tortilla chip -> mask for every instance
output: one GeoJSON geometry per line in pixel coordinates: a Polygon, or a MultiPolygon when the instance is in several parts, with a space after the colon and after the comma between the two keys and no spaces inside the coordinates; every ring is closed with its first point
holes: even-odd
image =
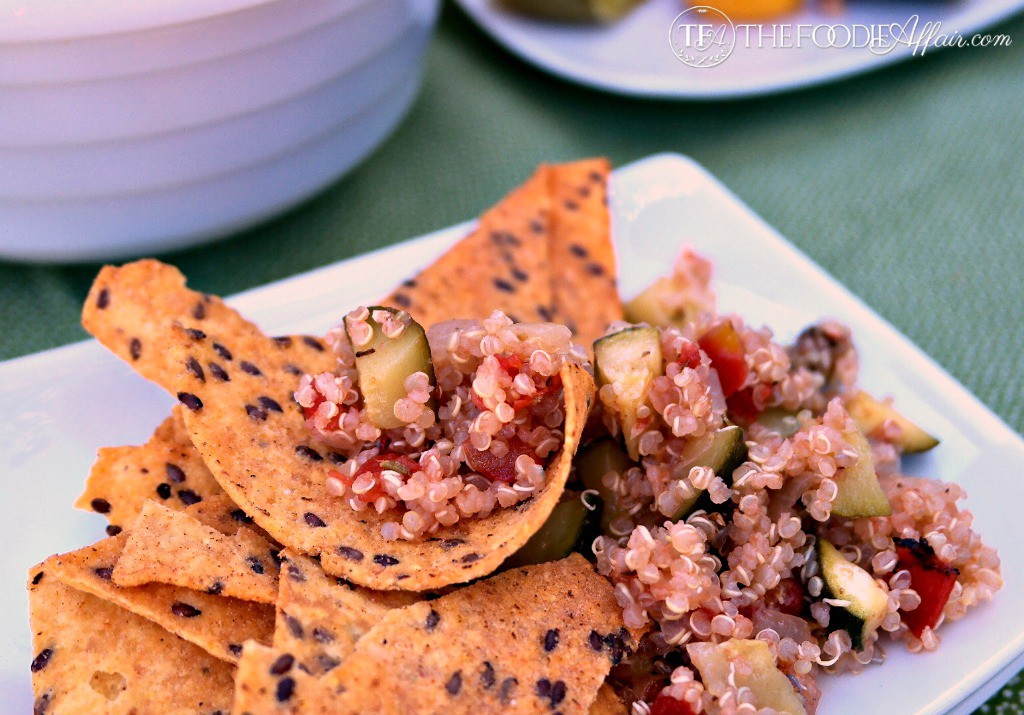
{"type": "Polygon", "coordinates": [[[505,572],[433,601],[426,601],[390,612],[358,642],[350,656],[324,679],[345,689],[335,700],[335,712],[372,713],[431,713],[483,715],[489,713],[586,713],[614,662],[618,662],[635,643],[623,626],[621,609],[615,601],[613,588],[582,556],[575,554],[564,560],[505,572]]]}
{"type": "Polygon", "coordinates": [[[605,683],[599,690],[596,698],[592,704],[589,711],[589,715],[628,715],[628,709],[609,684],[605,683]]]}
{"type": "Polygon", "coordinates": [[[104,345],[143,376],[170,391],[173,378],[179,369],[165,349],[168,327],[176,322],[186,322],[194,328],[224,330],[233,326],[237,315],[219,298],[190,290],[185,287],[185,278],[177,268],[152,259],[145,259],[119,267],[105,265],[96,277],[83,307],[82,326],[104,345]]]}
{"type": "Polygon", "coordinates": [[[272,542],[269,536],[239,507],[225,495],[212,497],[185,509],[184,513],[196,520],[200,523],[217,531],[226,536],[233,536],[243,530],[255,535],[268,542],[273,547],[277,550],[277,545],[272,542]]]}
{"type": "Polygon", "coordinates": [[[536,497],[481,519],[466,520],[420,541],[385,541],[379,530],[385,519],[371,510],[356,512],[326,490],[325,481],[332,466],[325,449],[308,433],[301,410],[291,398],[298,381],[280,368],[280,358],[269,338],[197,336],[179,328],[175,351],[181,365],[213,359],[213,343],[220,341],[241,361],[249,361],[258,374],[239,373],[230,383],[201,378],[188,369],[180,371],[175,389],[186,408],[185,423],[199,451],[228,495],[277,541],[303,553],[320,556],[325,571],[371,589],[428,590],[490,574],[543,524],[561,495],[587,414],[593,390],[593,380],[580,366],[566,365],[562,370],[566,406],[565,443],[548,468],[548,482],[536,497]]]}
{"type": "Polygon", "coordinates": [[[148,500],[128,533],[126,543],[112,574],[114,583],[122,587],[132,587],[150,583],[168,584],[249,601],[272,604],[276,602],[278,586],[278,566],[275,560],[276,552],[266,540],[245,528],[239,528],[233,536],[224,535],[187,514],[172,510],[148,500]]]}
{"type": "Polygon", "coordinates": [[[273,608],[269,606],[218,596],[170,585],[153,584],[132,588],[120,588],[110,579],[127,537],[122,534],[101,540],[95,544],[63,555],[55,555],[43,563],[44,569],[54,577],[72,587],[114,604],[156,623],[172,633],[200,647],[215,657],[234,663],[241,652],[241,644],[250,639],[269,644],[273,628],[273,608]]]}
{"type": "Polygon", "coordinates": [[[425,327],[444,320],[459,318],[485,319],[496,309],[500,309],[517,321],[547,321],[551,319],[553,303],[548,242],[550,199],[548,189],[548,167],[542,165],[531,178],[482,215],[477,226],[471,233],[414,278],[406,281],[379,304],[407,310],[425,327]]]}
{"type": "Polygon", "coordinates": [[[276,648],[271,649],[250,641],[245,644],[235,677],[235,688],[232,715],[330,715],[338,712],[333,701],[337,695],[337,688],[327,681],[305,673],[297,664],[295,657],[291,654],[276,648]]]}
{"type": "Polygon", "coordinates": [[[282,555],[281,579],[273,644],[276,650],[292,654],[305,672],[318,676],[337,667],[352,650],[356,642],[392,608],[408,605],[421,599],[417,594],[402,591],[378,592],[353,586],[326,575],[317,561],[295,552],[285,551],[282,555]]]}
{"type": "Polygon", "coordinates": [[[34,658],[32,662],[35,713],[152,713],[156,707],[161,713],[202,713],[227,712],[231,705],[233,668],[157,625],[112,604],[72,588],[56,579],[44,564],[30,571],[29,589],[34,658]]]}
{"type": "Polygon", "coordinates": [[[618,294],[616,260],[610,232],[610,216],[607,204],[607,183],[610,166],[606,159],[592,159],[550,167],[550,182],[552,197],[550,253],[555,311],[554,322],[561,322],[571,329],[577,341],[590,350],[594,341],[603,335],[610,323],[624,319],[622,303],[618,294]]]}
{"type": "Polygon", "coordinates": [[[77,508],[100,513],[109,520],[107,534],[114,535],[132,524],[147,499],[157,500],[168,508],[180,510],[207,499],[224,494],[190,441],[181,416],[181,407],[175,406],[170,417],[159,426],[145,445],[101,448],[86,482],[85,490],[73,505],[77,508]]]}

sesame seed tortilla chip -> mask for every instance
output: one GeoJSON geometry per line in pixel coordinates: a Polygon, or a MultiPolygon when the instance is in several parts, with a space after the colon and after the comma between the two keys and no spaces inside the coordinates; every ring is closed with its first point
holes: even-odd
{"type": "Polygon", "coordinates": [[[234,701],[231,712],[235,715],[331,715],[338,712],[333,701],[337,695],[337,688],[327,681],[303,672],[292,654],[276,648],[269,648],[250,641],[245,644],[235,677],[234,701]]]}
{"type": "Polygon", "coordinates": [[[371,510],[357,512],[328,492],[325,483],[332,465],[325,448],[308,433],[301,409],[291,399],[298,380],[281,369],[270,339],[251,336],[224,338],[214,335],[199,337],[180,329],[174,350],[181,365],[194,361],[205,363],[213,354],[212,342],[222,340],[237,358],[258,367],[258,374],[241,373],[229,383],[201,378],[187,369],[180,370],[174,387],[186,409],[185,422],[193,441],[225,492],[277,541],[302,553],[320,556],[324,571],[367,588],[423,591],[470,580],[491,573],[541,526],[561,496],[586,418],[593,389],[593,379],[579,366],[568,364],[561,369],[566,403],[565,443],[548,468],[546,485],[536,496],[512,508],[501,509],[484,518],[462,521],[421,541],[385,541],[380,533],[384,518],[371,510]]]}
{"type": "Polygon", "coordinates": [[[109,520],[108,533],[116,533],[132,524],[147,499],[153,499],[172,509],[180,510],[224,493],[193,446],[186,431],[179,406],[175,406],[171,415],[157,429],[145,445],[101,448],[87,478],[85,490],[73,505],[77,508],[99,513],[109,520]]]}
{"type": "Polygon", "coordinates": [[[278,566],[274,558],[276,552],[267,541],[243,526],[232,536],[225,535],[199,521],[187,513],[174,511],[148,500],[128,532],[126,542],[112,574],[114,583],[122,587],[132,587],[152,583],[168,584],[249,601],[271,604],[276,603],[278,586],[278,566]]]}
{"type": "Polygon", "coordinates": [[[152,259],[145,259],[118,267],[104,266],[95,279],[83,308],[82,326],[101,343],[146,378],[170,391],[174,375],[178,369],[165,349],[169,326],[176,322],[185,323],[199,329],[214,328],[221,332],[237,327],[238,315],[219,298],[187,289],[185,278],[177,268],[152,259]]]}
{"type": "Polygon", "coordinates": [[[359,641],[351,655],[324,679],[345,688],[333,703],[338,713],[432,713],[485,715],[489,713],[587,713],[614,662],[633,646],[633,638],[623,627],[621,608],[615,602],[613,587],[581,555],[573,554],[568,559],[504,572],[433,601],[426,601],[389,612],[359,641]]]}
{"type": "Polygon", "coordinates": [[[290,653],[307,673],[318,676],[337,667],[352,650],[358,640],[378,622],[392,608],[408,605],[421,599],[416,593],[398,591],[380,592],[353,586],[328,576],[314,559],[286,550],[282,555],[281,578],[273,643],[275,650],[290,653]]]}
{"type": "Polygon", "coordinates": [[[157,625],[126,610],[59,582],[44,565],[32,569],[29,578],[30,617],[33,636],[33,667],[34,713],[60,713],[64,715],[103,713],[142,713],[155,711],[172,714],[227,712],[232,702],[234,668],[157,625]]]}
{"type": "Polygon", "coordinates": [[[172,585],[152,584],[131,588],[121,588],[114,583],[111,577],[127,536],[122,534],[104,539],[92,545],[66,554],[53,556],[44,562],[43,568],[55,578],[72,587],[114,604],[156,623],[172,633],[198,646],[215,657],[234,663],[241,652],[241,644],[250,639],[269,644],[273,628],[273,607],[209,594],[172,585]]]}
{"type": "Polygon", "coordinates": [[[622,303],[618,293],[616,259],[610,233],[610,216],[607,203],[607,185],[610,168],[609,162],[602,158],[552,166],[550,172],[552,200],[550,250],[554,301],[556,311],[553,322],[563,322],[571,329],[576,339],[589,350],[595,340],[602,336],[611,322],[624,320],[622,303]]]}
{"type": "Polygon", "coordinates": [[[628,715],[628,710],[626,706],[619,698],[611,686],[605,683],[599,690],[596,698],[592,704],[589,711],[589,715],[628,715]]]}
{"type": "Polygon", "coordinates": [[[255,535],[268,542],[277,550],[277,546],[264,531],[260,529],[248,515],[225,495],[219,495],[187,507],[184,512],[202,524],[215,530],[226,536],[233,536],[243,530],[255,535]]]}
{"type": "Polygon", "coordinates": [[[482,215],[477,226],[471,233],[414,278],[406,281],[379,304],[407,310],[425,327],[453,318],[486,318],[497,308],[519,321],[550,321],[553,302],[548,241],[550,201],[548,189],[548,167],[542,165],[528,181],[482,215]]]}

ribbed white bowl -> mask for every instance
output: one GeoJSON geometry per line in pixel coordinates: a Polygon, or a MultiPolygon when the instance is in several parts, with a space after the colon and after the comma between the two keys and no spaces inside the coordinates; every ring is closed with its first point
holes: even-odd
{"type": "MultiPolygon", "coordinates": [[[[382,142],[409,108],[419,86],[423,54],[437,15],[440,0],[182,0],[106,23],[68,4],[70,16],[17,15],[20,0],[0,1],[0,257],[52,261],[110,259],[186,246],[243,228],[300,202],[345,173],[382,142]],[[68,35],[76,11],[79,34],[68,35]]],[[[95,4],[114,7],[118,0],[95,0],[95,4]]]]}

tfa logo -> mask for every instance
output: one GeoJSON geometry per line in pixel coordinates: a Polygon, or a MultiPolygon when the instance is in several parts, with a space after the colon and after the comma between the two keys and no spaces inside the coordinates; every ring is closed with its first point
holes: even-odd
{"type": "Polygon", "coordinates": [[[715,8],[704,6],[694,6],[676,16],[673,22],[670,33],[670,44],[673,52],[684,63],[691,66],[701,68],[716,66],[728,58],[736,45],[736,31],[732,21],[723,13],[715,8]]]}

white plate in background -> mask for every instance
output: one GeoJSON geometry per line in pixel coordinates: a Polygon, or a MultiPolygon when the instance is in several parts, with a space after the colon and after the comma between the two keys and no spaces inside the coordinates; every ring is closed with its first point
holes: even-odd
{"type": "MultiPolygon", "coordinates": [[[[824,713],[857,715],[967,713],[1016,673],[1024,646],[1024,622],[1018,616],[1024,598],[1024,520],[1019,519],[1019,468],[1024,462],[1024,442],[926,355],[768,226],[699,165],[679,155],[657,155],[615,171],[612,181],[613,236],[618,250],[623,293],[630,296],[662,273],[685,241],[716,261],[716,284],[722,309],[739,311],[753,323],[769,322],[784,341],[818,316],[833,315],[851,325],[862,356],[862,384],[873,393],[896,395],[901,409],[943,441],[937,450],[907,462],[907,471],[961,482],[968,490],[977,528],[1000,551],[1007,585],[994,602],[973,610],[966,619],[942,627],[943,646],[933,654],[911,655],[894,645],[887,663],[854,677],[822,678],[824,713]]],[[[93,340],[0,364],[0,464],[4,465],[4,490],[0,505],[0,541],[6,548],[0,591],[0,630],[5,636],[0,659],[0,712],[31,711],[29,664],[32,658],[25,578],[28,568],[51,554],[74,549],[103,537],[103,518],[71,509],[99,446],[143,443],[171,407],[171,398],[136,375],[93,340]]],[[[466,234],[469,224],[464,224],[243,293],[228,301],[271,333],[324,332],[352,305],[372,301],[466,234]]]]}
{"type": "MultiPolygon", "coordinates": [[[[669,38],[674,19],[690,4],[674,0],[647,0],[622,20],[604,26],[548,22],[519,15],[502,7],[498,0],[455,0],[469,16],[495,40],[527,62],[568,81],[622,95],[672,99],[721,99],[760,95],[825,83],[875,69],[912,57],[912,47],[900,44],[886,54],[875,54],[869,48],[822,49],[809,42],[798,48],[744,47],[739,43],[725,61],[715,67],[693,68],[680,61],[670,47],[669,38]]],[[[904,25],[915,13],[921,17],[920,27],[927,21],[940,22],[942,33],[958,32],[970,40],[971,35],[1024,9],[1023,0],[849,0],[841,15],[829,15],[810,8],[776,20],[780,24],[904,25]]],[[[975,51],[1000,52],[998,46],[975,51]]]]}

